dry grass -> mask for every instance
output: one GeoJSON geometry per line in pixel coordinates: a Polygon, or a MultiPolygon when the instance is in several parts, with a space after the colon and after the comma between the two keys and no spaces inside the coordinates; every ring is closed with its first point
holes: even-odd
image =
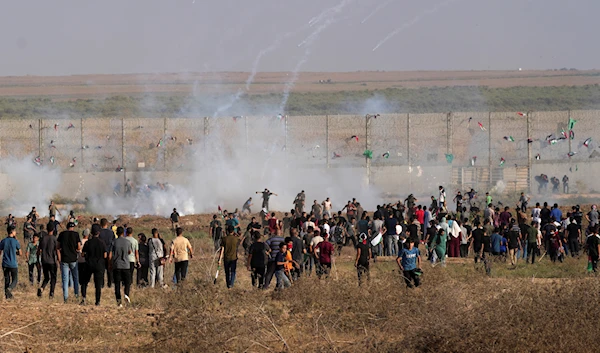
{"type": "MultiPolygon", "coordinates": [[[[551,264],[547,258],[534,266],[521,263],[516,270],[510,270],[505,263],[494,263],[492,277],[487,277],[468,260],[449,264],[447,268],[424,266],[423,286],[415,290],[407,290],[393,260],[383,258],[372,266],[370,284],[358,287],[352,260],[353,250],[348,246],[337,260],[337,274],[321,282],[314,277],[304,278],[283,292],[261,291],[251,288],[249,275],[240,259],[235,289],[226,290],[222,274],[216,286],[211,283],[216,269],[211,244],[204,238],[193,238],[192,242],[197,255],[191,262],[190,277],[183,287],[176,289],[132,289],[132,306],[120,310],[115,306],[113,289],[103,291],[102,306],[78,306],[74,298],[66,305],[61,302],[62,292],[58,287],[54,301],[35,297],[35,289],[27,284],[26,267],[20,267],[20,283],[13,302],[2,301],[0,352],[81,352],[382,352],[462,352],[466,351],[487,352],[521,351],[526,352],[564,351],[587,352],[600,340],[600,334],[596,327],[600,287],[597,278],[588,278],[585,273],[586,259],[568,259],[562,264],[551,264]]],[[[146,219],[128,220],[136,231],[149,224],[146,219]]],[[[168,265],[165,278],[171,278],[173,265],[168,265]]],[[[89,285],[89,297],[93,298],[93,285],[89,285]]],[[[197,220],[205,224],[203,216],[197,220]]]]}

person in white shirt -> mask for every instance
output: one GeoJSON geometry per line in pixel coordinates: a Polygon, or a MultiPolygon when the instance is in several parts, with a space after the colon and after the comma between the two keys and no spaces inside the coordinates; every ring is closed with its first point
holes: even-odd
{"type": "Polygon", "coordinates": [[[328,215],[328,217],[329,217],[333,216],[331,214],[332,204],[329,197],[324,201],[322,203],[324,213],[328,215]]]}
{"type": "Polygon", "coordinates": [[[446,206],[446,193],[444,187],[440,185],[439,188],[439,196],[438,200],[440,204],[440,209],[442,205],[446,206]]]}

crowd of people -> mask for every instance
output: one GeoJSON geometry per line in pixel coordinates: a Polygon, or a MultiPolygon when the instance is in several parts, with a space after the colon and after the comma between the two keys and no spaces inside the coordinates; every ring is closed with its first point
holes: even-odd
{"type": "MultiPolygon", "coordinates": [[[[478,208],[477,193],[472,189],[464,194],[458,191],[452,200],[457,208],[449,210],[446,190],[440,185],[437,197],[432,195],[430,205],[422,205],[411,193],[405,200],[377,206],[371,214],[354,198],[335,213],[329,198],[321,202],[314,200],[309,210],[305,210],[306,195],[302,190],[293,201],[294,208],[278,219],[277,214],[269,210],[269,198],[274,194],[265,188],[261,213],[252,217],[243,231],[240,219],[250,212],[251,199],[244,204],[242,213],[225,211],[214,215],[209,227],[219,268],[223,265],[226,287],[235,287],[238,256],[243,253],[243,261],[250,274],[252,285],[263,290],[269,289],[274,276],[276,289],[286,288],[303,277],[315,275],[320,279],[338,276],[335,260],[345,246],[352,245],[355,250],[354,262],[359,285],[370,280],[370,264],[382,256],[394,256],[400,272],[408,287],[418,287],[421,283],[422,257],[433,265],[445,266],[448,257],[473,257],[476,264],[482,263],[487,274],[491,274],[491,263],[497,260],[509,262],[514,267],[520,259],[532,264],[547,255],[552,262],[562,262],[566,256],[579,257],[584,251],[588,257],[588,271],[596,273],[600,253],[599,214],[595,204],[585,215],[577,205],[564,215],[556,203],[551,207],[546,203],[529,207],[530,198],[523,193],[513,209],[498,202],[495,206],[490,194],[486,192],[484,209],[478,208]],[[584,218],[589,226],[583,228],[584,218]]],[[[17,224],[12,214],[6,218],[7,237],[0,242],[6,299],[11,299],[18,280],[18,258],[23,255],[28,267],[29,283],[38,285],[37,294],[40,298],[47,291],[50,298],[54,297],[59,268],[64,302],[68,303],[70,287],[83,306],[87,303],[87,288],[92,278],[95,286],[95,304],[100,305],[102,289],[113,287],[118,307],[129,302],[132,283],[140,287],[167,287],[164,270],[167,262],[174,263],[173,283],[185,281],[193,249],[179,224],[180,216],[175,208],[170,216],[174,240],[168,245],[155,227],[149,237],[115,221],[93,218],[90,226],[80,234],[75,229],[79,221],[72,210],[66,218],[65,226],[55,219],[61,213],[53,202],[48,207],[48,224],[38,225],[40,216],[34,206],[23,224],[24,250],[17,238],[17,224]]]]}
{"type": "MultiPolygon", "coordinates": [[[[452,201],[457,206],[453,211],[449,210],[446,189],[440,185],[438,196],[432,196],[430,205],[421,205],[412,193],[404,200],[393,204],[379,205],[372,214],[364,210],[356,199],[350,200],[339,212],[333,212],[329,197],[320,203],[315,199],[309,210],[304,210],[306,195],[302,190],[293,201],[294,208],[278,219],[275,212],[268,212],[270,191],[265,188],[260,218],[252,217],[244,232],[242,232],[237,211],[223,215],[224,225],[216,214],[209,228],[216,250],[221,249],[220,261],[225,267],[227,288],[234,287],[237,261],[237,248],[241,243],[247,257],[245,261],[255,287],[268,289],[274,274],[277,280],[276,288],[288,287],[301,276],[311,276],[313,269],[319,278],[329,277],[332,267],[336,272],[334,257],[340,254],[342,247],[352,244],[356,251],[355,263],[359,285],[369,277],[369,262],[376,262],[379,256],[395,256],[399,267],[408,286],[419,286],[421,274],[421,247],[424,257],[434,266],[438,264],[445,266],[448,257],[473,257],[475,263],[482,263],[487,274],[491,274],[491,265],[495,260],[509,262],[515,268],[519,259],[531,264],[547,255],[552,262],[561,261],[567,256],[579,257],[584,250],[588,256],[588,270],[596,273],[599,253],[598,212],[595,204],[585,216],[579,206],[573,206],[571,211],[563,215],[558,204],[529,207],[530,198],[522,192],[513,209],[498,202],[494,205],[492,195],[485,193],[485,208],[480,209],[476,190],[471,189],[463,194],[458,190],[452,201]],[[584,217],[589,225],[582,229],[584,217]]],[[[249,198],[243,209],[252,205],[249,198]]]]}
{"type": "Polygon", "coordinates": [[[187,274],[188,262],[193,256],[193,249],[188,239],[183,236],[183,230],[178,225],[179,215],[175,208],[171,217],[175,239],[168,245],[157,229],[152,229],[149,239],[144,233],[135,234],[133,229],[125,224],[119,226],[116,221],[110,222],[105,218],[100,219],[92,218],[90,227],[83,230],[81,234],[75,230],[79,220],[71,210],[64,225],[55,219],[60,212],[52,201],[48,208],[48,223],[38,225],[39,214],[34,206],[27,216],[23,226],[24,252],[17,238],[17,224],[11,214],[6,220],[7,237],[0,242],[0,249],[5,282],[5,298],[13,299],[13,291],[18,282],[19,256],[24,255],[28,267],[29,281],[31,285],[37,284],[37,296],[41,298],[46,290],[50,299],[54,298],[59,268],[64,302],[68,303],[70,287],[82,306],[87,304],[87,288],[92,278],[95,286],[95,305],[100,305],[102,289],[114,287],[115,299],[120,308],[124,303],[130,303],[130,293],[132,284],[141,287],[166,287],[164,269],[167,262],[174,263],[173,282],[178,283],[184,281],[187,274]]]}

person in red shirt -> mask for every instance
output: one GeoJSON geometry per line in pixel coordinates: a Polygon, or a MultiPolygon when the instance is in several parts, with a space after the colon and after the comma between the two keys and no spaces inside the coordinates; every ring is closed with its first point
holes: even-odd
{"type": "Polygon", "coordinates": [[[425,212],[423,209],[422,205],[418,205],[415,215],[417,220],[420,224],[421,230],[421,234],[425,234],[425,227],[424,220],[425,212]]]}
{"type": "Polygon", "coordinates": [[[315,255],[318,258],[319,262],[317,266],[317,275],[320,280],[324,274],[327,279],[331,270],[332,261],[334,250],[334,246],[329,241],[329,234],[324,234],[324,241],[320,242],[314,249],[315,255]]]}
{"type": "Polygon", "coordinates": [[[278,221],[276,217],[275,216],[275,212],[271,213],[271,217],[269,218],[268,223],[269,230],[271,234],[275,234],[277,233],[278,225],[278,221]]]}

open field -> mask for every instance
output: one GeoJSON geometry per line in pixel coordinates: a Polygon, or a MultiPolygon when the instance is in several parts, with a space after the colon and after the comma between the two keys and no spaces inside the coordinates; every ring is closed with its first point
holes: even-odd
{"type": "MultiPolygon", "coordinates": [[[[293,89],[295,93],[318,92],[355,91],[393,88],[449,87],[456,86],[486,86],[492,88],[502,88],[520,86],[580,86],[600,83],[600,71],[555,70],[545,71],[455,71],[365,72],[306,72],[300,73],[293,89]],[[331,83],[319,83],[320,80],[331,80],[331,83]]],[[[0,78],[0,96],[40,96],[93,97],[107,95],[127,95],[154,93],[191,94],[195,88],[205,93],[215,93],[234,92],[245,88],[249,73],[239,72],[225,72],[223,73],[184,73],[113,75],[81,75],[54,77],[28,76],[0,78]]],[[[256,74],[248,92],[254,94],[281,93],[292,75],[284,72],[262,72],[256,74]]]]}
{"type": "MultiPolygon", "coordinates": [[[[451,261],[446,268],[424,265],[423,286],[416,290],[407,290],[392,259],[383,257],[371,267],[371,282],[358,288],[352,261],[353,249],[345,247],[329,279],[320,281],[313,276],[299,281],[283,292],[253,290],[243,260],[239,259],[236,288],[226,290],[222,274],[216,286],[211,283],[216,269],[211,243],[206,237],[209,215],[191,215],[181,219],[197,255],[190,263],[189,279],[181,289],[132,289],[132,305],[119,310],[114,303],[114,291],[104,289],[101,307],[78,305],[71,291],[69,304],[63,304],[59,280],[54,300],[36,298],[34,288],[27,284],[26,267],[20,262],[20,282],[13,301],[2,300],[3,314],[0,318],[0,350],[4,352],[55,352],[139,352],[390,352],[503,352],[507,351],[526,352],[588,352],[600,339],[597,324],[600,285],[597,278],[589,278],[585,273],[586,259],[567,258],[565,262],[553,264],[547,257],[534,265],[519,263],[516,270],[509,269],[506,263],[496,261],[492,266],[492,276],[488,277],[468,259],[451,261]]],[[[158,227],[169,240],[168,220],[155,217],[129,218],[123,215],[118,221],[133,226],[135,232],[149,233],[150,228],[158,227]]],[[[167,265],[165,278],[172,276],[174,265],[167,265]]],[[[93,285],[89,285],[88,303],[93,293],[93,285]]]]}

